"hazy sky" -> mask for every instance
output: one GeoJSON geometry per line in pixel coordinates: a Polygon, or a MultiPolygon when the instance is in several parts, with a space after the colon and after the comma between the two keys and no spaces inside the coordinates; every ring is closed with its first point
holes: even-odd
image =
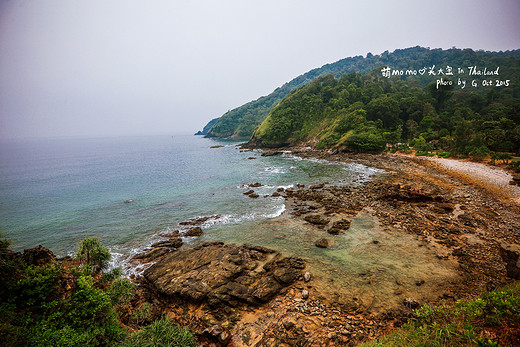
{"type": "Polygon", "coordinates": [[[308,70],[349,56],[375,54],[418,45],[434,48],[466,48],[490,50],[508,50],[520,48],[520,0],[369,1],[285,0],[238,1],[155,0],[0,0],[0,138],[54,136],[94,136],[192,132],[200,129],[212,118],[272,91],[277,87],[308,70]]]}

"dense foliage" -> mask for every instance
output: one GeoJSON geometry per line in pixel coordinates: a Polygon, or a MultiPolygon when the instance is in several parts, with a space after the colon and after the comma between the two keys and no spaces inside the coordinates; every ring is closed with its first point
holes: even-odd
{"type": "MultiPolygon", "coordinates": [[[[366,57],[359,56],[346,58],[331,64],[327,64],[299,76],[275,90],[270,94],[227,112],[207,131],[207,136],[249,138],[257,126],[264,121],[275,106],[292,91],[309,84],[316,78],[331,74],[337,78],[344,74],[356,72],[361,73],[367,73],[380,66],[388,66],[395,69],[420,69],[434,66],[444,68],[449,65],[454,68],[461,67],[466,69],[470,66],[486,67],[491,70],[500,67],[500,74],[508,74],[512,81],[519,81],[518,70],[515,75],[511,73],[510,67],[518,69],[518,60],[520,56],[520,50],[504,52],[496,52],[474,51],[470,49],[458,49],[454,48],[446,50],[438,49],[431,49],[420,47],[414,47],[405,49],[398,49],[391,53],[387,51],[379,55],[368,53],[366,57]]],[[[413,80],[414,85],[425,86],[431,82],[430,76],[426,73],[413,76],[399,76],[403,79],[413,80]]],[[[460,90],[461,86],[456,86],[455,90],[460,90]]],[[[518,98],[519,95],[509,95],[518,98]]]]}
{"type": "MultiPolygon", "coordinates": [[[[331,75],[318,78],[310,84],[291,93],[275,107],[269,116],[256,130],[250,142],[262,146],[279,146],[301,143],[313,144],[319,149],[335,147],[351,151],[376,152],[384,150],[387,144],[409,143],[421,152],[441,148],[450,152],[482,157],[491,152],[520,152],[520,87],[516,85],[496,88],[483,88],[467,91],[454,90],[453,86],[438,86],[433,81],[424,88],[411,81],[405,81],[399,78],[384,78],[379,67],[367,75],[355,74],[342,75],[338,80],[331,75]],[[478,91],[486,91],[483,96],[478,91]]],[[[512,76],[520,74],[520,60],[516,60],[509,70],[512,76]]]]}
{"type": "Polygon", "coordinates": [[[98,272],[107,259],[104,248],[96,239],[88,239],[79,244],[78,254],[84,260],[49,261],[44,264],[35,264],[28,258],[8,250],[9,242],[0,238],[0,334],[0,346],[103,346],[114,345],[195,346],[194,335],[187,330],[175,327],[164,318],[150,327],[144,327],[144,332],[131,335],[130,330],[121,323],[118,312],[120,307],[129,303],[135,293],[135,286],[129,280],[117,277],[117,271],[103,274],[98,272]],[[169,334],[163,334],[167,326],[169,334]],[[88,264],[86,257],[90,260],[88,264]]]}
{"type": "Polygon", "coordinates": [[[437,306],[425,305],[413,311],[413,318],[398,331],[390,335],[380,338],[365,346],[369,347],[380,346],[517,346],[520,341],[520,281],[509,286],[486,293],[481,297],[468,302],[458,301],[452,305],[443,305],[437,306]]]}
{"type": "Polygon", "coordinates": [[[216,124],[219,119],[218,117],[213,119],[209,122],[204,127],[202,131],[198,131],[195,135],[207,135],[210,129],[216,124]]]}
{"type": "Polygon", "coordinates": [[[141,331],[134,334],[118,346],[125,347],[136,347],[169,346],[176,347],[185,346],[187,347],[196,346],[193,333],[186,329],[173,325],[167,318],[163,318],[156,321],[147,326],[141,331]]]}

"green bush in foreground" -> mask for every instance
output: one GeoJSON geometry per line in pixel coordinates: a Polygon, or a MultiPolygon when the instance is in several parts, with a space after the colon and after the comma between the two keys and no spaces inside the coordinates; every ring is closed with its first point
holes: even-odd
{"type": "Polygon", "coordinates": [[[174,325],[165,317],[156,321],[147,326],[141,331],[135,333],[129,338],[119,345],[121,347],[142,347],[155,346],[188,347],[197,345],[194,338],[194,334],[188,330],[174,325]]]}
{"type": "MultiPolygon", "coordinates": [[[[28,264],[22,257],[8,251],[9,241],[0,238],[0,315],[0,346],[109,346],[121,343],[125,346],[195,346],[194,335],[187,330],[176,327],[165,319],[159,321],[130,336],[129,331],[119,320],[117,311],[121,305],[129,304],[135,293],[135,285],[127,279],[117,278],[121,271],[113,271],[108,274],[91,274],[92,267],[64,267],[59,261],[40,266],[28,264]]],[[[106,257],[105,252],[98,240],[90,244],[81,243],[88,246],[89,252],[77,252],[84,255],[91,253],[83,259],[96,267],[100,265],[95,259],[103,261],[106,257]],[[100,250],[101,257],[92,254],[100,250]]]]}
{"type": "Polygon", "coordinates": [[[111,258],[111,255],[108,249],[102,245],[99,239],[95,238],[85,238],[78,246],[76,257],[85,262],[86,266],[90,268],[92,272],[96,273],[106,269],[108,267],[108,263],[111,258]]]}
{"type": "Polygon", "coordinates": [[[482,346],[499,346],[499,342],[503,345],[514,345],[520,331],[520,281],[509,286],[484,294],[481,298],[468,302],[458,301],[454,304],[437,306],[424,305],[418,309],[414,310],[415,318],[410,320],[401,329],[394,333],[378,339],[363,346],[482,346]],[[496,338],[494,332],[499,332],[496,338]]]}

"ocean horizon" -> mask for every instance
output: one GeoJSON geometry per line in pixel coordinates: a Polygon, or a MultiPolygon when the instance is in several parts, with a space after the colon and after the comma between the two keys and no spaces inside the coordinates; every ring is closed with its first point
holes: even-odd
{"type": "Polygon", "coordinates": [[[297,183],[310,184],[326,181],[341,184],[353,184],[365,180],[378,171],[358,164],[333,163],[320,160],[305,160],[289,155],[262,157],[259,151],[244,151],[237,148],[239,141],[212,139],[187,134],[175,135],[87,138],[63,138],[4,141],[0,150],[0,209],[1,229],[4,235],[13,242],[12,248],[18,252],[41,244],[61,257],[73,254],[79,242],[88,237],[98,237],[113,253],[113,266],[124,266],[129,257],[162,238],[161,234],[180,228],[179,223],[204,216],[219,216],[208,221],[201,227],[210,231],[211,237],[234,241],[233,237],[226,234],[227,226],[232,226],[235,234],[245,222],[250,228],[263,220],[279,216],[285,209],[284,198],[269,196],[280,187],[288,188],[297,183]],[[263,185],[254,189],[261,197],[253,200],[243,194],[256,181],[263,185]]]}

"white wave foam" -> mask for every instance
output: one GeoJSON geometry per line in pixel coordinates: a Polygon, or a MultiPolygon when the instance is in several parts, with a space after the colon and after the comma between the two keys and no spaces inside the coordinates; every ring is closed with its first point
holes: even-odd
{"type": "Polygon", "coordinates": [[[264,168],[264,172],[274,174],[285,174],[287,171],[282,167],[266,167],[268,168],[264,168]]]}
{"type": "Polygon", "coordinates": [[[265,214],[264,217],[269,218],[275,218],[281,215],[286,209],[286,208],[285,204],[281,205],[274,213],[270,214],[265,214]]]}

